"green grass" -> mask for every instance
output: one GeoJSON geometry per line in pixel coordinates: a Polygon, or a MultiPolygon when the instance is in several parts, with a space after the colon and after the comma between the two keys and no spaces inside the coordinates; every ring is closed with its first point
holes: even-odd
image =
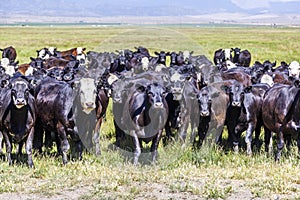
{"type": "MultiPolygon", "coordinates": [[[[249,192],[252,197],[264,198],[277,197],[289,199],[300,198],[300,178],[299,161],[296,156],[296,146],[290,156],[284,154],[280,163],[275,163],[272,157],[268,157],[263,150],[250,157],[243,151],[237,155],[230,151],[226,151],[214,145],[196,150],[189,146],[183,147],[177,143],[172,143],[165,147],[160,144],[158,163],[154,165],[143,163],[137,166],[133,166],[130,160],[121,151],[111,150],[110,146],[114,141],[114,130],[110,104],[106,120],[103,124],[101,134],[101,156],[85,153],[83,161],[71,161],[63,167],[60,157],[34,155],[35,169],[29,169],[26,164],[26,155],[23,162],[9,166],[4,157],[0,163],[0,198],[2,193],[25,194],[35,198],[42,197],[59,197],[66,193],[71,197],[76,194],[79,199],[132,199],[146,197],[150,199],[176,199],[187,198],[222,199],[229,198],[237,194],[241,199],[251,197],[246,196],[249,192]]],[[[0,48],[12,45],[17,49],[19,63],[25,63],[30,61],[29,56],[36,57],[36,51],[44,47],[55,46],[60,50],[64,50],[74,47],[81,46],[94,51],[112,51],[124,48],[132,49],[136,46],[144,46],[150,48],[151,52],[162,50],[171,51],[192,50],[197,54],[205,54],[211,60],[215,50],[220,48],[239,47],[249,50],[252,54],[252,63],[256,60],[263,61],[267,59],[278,62],[283,61],[290,62],[294,60],[299,60],[300,50],[300,38],[299,29],[294,28],[242,27],[227,28],[179,26],[161,27],[143,27],[131,26],[109,27],[0,27],[0,48]]]]}

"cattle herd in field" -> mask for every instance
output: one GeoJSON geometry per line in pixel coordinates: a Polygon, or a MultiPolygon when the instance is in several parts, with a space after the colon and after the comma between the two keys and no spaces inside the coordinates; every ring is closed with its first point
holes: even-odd
{"type": "Polygon", "coordinates": [[[85,48],[73,48],[62,52],[53,47],[38,49],[35,57],[30,57],[30,63],[19,64],[16,60],[17,53],[13,46],[3,48],[0,71],[0,145],[0,153],[5,142],[8,163],[12,164],[11,151],[15,143],[17,154],[21,154],[24,142],[30,168],[34,166],[32,155],[33,148],[40,153],[52,147],[54,141],[64,164],[68,162],[68,152],[72,147],[77,158],[81,159],[83,150],[93,150],[96,154],[100,154],[100,129],[111,98],[116,140],[115,146],[133,150],[133,163],[137,164],[142,150],[143,142],[151,144],[152,162],[156,161],[159,142],[163,138],[164,145],[174,138],[185,142],[189,126],[191,130],[190,139],[198,147],[205,141],[222,143],[221,139],[224,126],[228,129],[228,145],[237,153],[241,145],[241,135],[245,130],[246,153],[252,155],[252,144],[259,145],[259,139],[262,127],[264,131],[265,150],[271,153],[273,132],[275,133],[277,144],[276,160],[280,160],[280,155],[285,143],[289,151],[293,137],[297,139],[298,151],[300,147],[300,84],[299,79],[300,67],[297,61],[289,63],[281,62],[279,66],[267,60],[262,63],[257,61],[250,67],[251,55],[249,51],[236,48],[215,50],[213,63],[203,55],[195,55],[189,51],[169,52],[161,51],[152,56],[146,47],[136,47],[132,50],[124,49],[113,52],[101,52],[89,51],[85,54],[85,48]],[[252,133],[256,133],[252,143],[252,133]]]}

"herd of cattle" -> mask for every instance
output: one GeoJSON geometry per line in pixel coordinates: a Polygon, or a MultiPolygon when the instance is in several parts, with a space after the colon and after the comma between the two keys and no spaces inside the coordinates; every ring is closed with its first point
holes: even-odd
{"type": "Polygon", "coordinates": [[[290,150],[293,136],[296,136],[300,156],[300,84],[299,80],[300,68],[298,61],[294,61],[289,64],[282,62],[279,66],[269,61],[261,63],[257,61],[250,67],[251,57],[250,51],[237,48],[216,50],[213,63],[203,55],[194,55],[191,51],[169,52],[155,52],[155,56],[151,56],[148,49],[144,47],[137,47],[133,50],[125,49],[114,52],[100,52],[90,51],[85,54],[85,48],[73,48],[62,52],[52,47],[39,49],[35,58],[30,57],[30,63],[20,64],[16,61],[17,54],[15,49],[11,46],[3,49],[0,71],[1,84],[0,89],[0,152],[2,152],[2,141],[4,137],[8,163],[12,164],[11,154],[13,143],[17,143],[17,154],[21,154],[24,142],[30,168],[34,166],[32,158],[32,149],[42,152],[43,148],[51,147],[54,139],[64,164],[68,162],[68,152],[71,144],[80,160],[85,149],[92,149],[100,155],[100,130],[110,99],[112,99],[116,142],[116,146],[130,148],[134,151],[133,163],[137,165],[142,149],[142,142],[151,143],[152,162],[156,162],[159,143],[162,137],[165,143],[175,137],[185,141],[189,127],[191,127],[191,141],[200,146],[208,136],[216,142],[220,142],[224,126],[227,126],[229,143],[236,153],[241,142],[241,133],[246,131],[245,141],[247,145],[247,154],[252,155],[252,135],[255,130],[255,143],[258,143],[262,126],[264,130],[265,151],[271,151],[272,143],[272,132],[277,134],[277,152],[274,159],[278,160],[285,143],[290,150]]]}

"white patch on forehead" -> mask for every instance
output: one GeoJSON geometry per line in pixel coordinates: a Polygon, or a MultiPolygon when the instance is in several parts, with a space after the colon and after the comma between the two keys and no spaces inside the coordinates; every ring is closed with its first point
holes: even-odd
{"type": "Polygon", "coordinates": [[[231,54],[231,49],[224,49],[224,52],[225,60],[230,60],[231,54]]]}
{"type": "Polygon", "coordinates": [[[40,58],[44,58],[46,51],[45,53],[45,49],[41,49],[38,54],[39,59],[40,58]]]}
{"type": "Polygon", "coordinates": [[[227,69],[231,69],[237,67],[234,63],[229,60],[227,60],[225,61],[227,68],[227,69]]]}
{"type": "Polygon", "coordinates": [[[289,72],[289,76],[295,76],[299,77],[300,71],[300,67],[299,62],[295,61],[294,61],[292,62],[291,62],[288,68],[289,72]]]}
{"type": "Polygon", "coordinates": [[[166,66],[162,64],[158,64],[155,68],[155,72],[161,72],[163,68],[167,67],[166,66]]]}
{"type": "Polygon", "coordinates": [[[81,55],[77,55],[76,58],[77,60],[81,60],[81,59],[85,60],[86,59],[85,54],[79,54],[81,55]]]}
{"type": "Polygon", "coordinates": [[[116,81],[119,79],[116,75],[110,73],[108,78],[107,81],[109,85],[111,85],[116,81]]]}
{"type": "Polygon", "coordinates": [[[78,54],[82,54],[83,50],[82,47],[77,47],[77,51],[76,49],[77,53],[78,54]]]}
{"type": "Polygon", "coordinates": [[[32,66],[28,66],[30,67],[25,71],[25,76],[28,76],[33,75],[34,68],[32,66]]]}
{"type": "Polygon", "coordinates": [[[144,70],[147,70],[149,66],[149,61],[148,57],[144,57],[141,59],[142,67],[144,70]]]}
{"type": "Polygon", "coordinates": [[[7,58],[3,58],[2,57],[1,62],[2,67],[8,66],[9,64],[9,59],[7,58]]]}
{"type": "Polygon", "coordinates": [[[269,75],[267,74],[265,74],[261,77],[261,81],[259,82],[266,84],[267,84],[272,87],[274,84],[273,78],[269,75]]]}
{"type": "Polygon", "coordinates": [[[180,77],[181,79],[181,74],[177,73],[176,73],[172,75],[170,79],[172,82],[180,81],[181,80],[180,77]]]}
{"type": "Polygon", "coordinates": [[[48,50],[53,56],[54,54],[55,47],[49,47],[48,50]]]}
{"type": "Polygon", "coordinates": [[[184,59],[185,60],[190,57],[190,52],[188,50],[184,50],[186,51],[183,51],[183,55],[184,59]]]}

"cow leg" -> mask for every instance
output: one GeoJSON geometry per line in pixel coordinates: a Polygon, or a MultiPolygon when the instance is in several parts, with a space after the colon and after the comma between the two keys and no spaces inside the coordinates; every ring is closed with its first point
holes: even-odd
{"type": "Polygon", "coordinates": [[[254,143],[257,151],[259,151],[261,147],[260,141],[259,139],[262,125],[264,125],[260,122],[257,122],[255,129],[255,136],[254,143]]]}
{"type": "Polygon", "coordinates": [[[153,138],[151,148],[152,159],[152,163],[156,163],[157,159],[158,152],[157,148],[158,150],[158,146],[162,135],[162,130],[159,130],[156,136],[153,138]]]}
{"type": "Polygon", "coordinates": [[[1,131],[0,132],[0,154],[4,153],[3,152],[2,147],[3,139],[3,135],[1,131]]]}
{"type": "Polygon", "coordinates": [[[45,137],[45,142],[44,140],[45,148],[50,150],[53,144],[52,132],[47,130],[44,131],[45,137]]]}
{"type": "Polygon", "coordinates": [[[35,132],[34,134],[33,149],[37,150],[41,155],[42,151],[43,141],[43,136],[44,130],[41,125],[41,123],[38,119],[35,124],[35,129],[34,127],[35,132]]]}
{"type": "Polygon", "coordinates": [[[18,145],[17,143],[17,151],[16,149],[17,154],[17,158],[19,158],[22,154],[22,150],[24,142],[25,141],[21,141],[18,145]]]}
{"type": "Polygon", "coordinates": [[[63,164],[67,164],[68,160],[67,155],[67,151],[69,150],[70,146],[68,141],[67,138],[65,127],[59,122],[58,121],[57,127],[59,139],[61,146],[60,144],[61,148],[63,164]]]}
{"type": "Polygon", "coordinates": [[[298,156],[297,156],[300,160],[300,133],[298,133],[297,143],[298,151],[298,156]]]}
{"type": "Polygon", "coordinates": [[[273,150],[272,149],[272,144],[273,146],[272,141],[272,134],[270,130],[268,128],[264,127],[264,132],[265,148],[265,152],[267,152],[270,156],[273,150]]]}
{"type": "Polygon", "coordinates": [[[141,153],[141,148],[139,139],[137,135],[134,130],[131,130],[130,133],[131,137],[132,135],[134,147],[135,148],[134,153],[134,157],[133,164],[136,165],[138,164],[138,160],[141,153]]]}
{"type": "Polygon", "coordinates": [[[172,135],[171,127],[170,124],[170,120],[168,119],[167,123],[166,121],[165,128],[166,136],[167,137],[163,138],[163,143],[165,146],[170,139],[171,139],[172,135]]]}
{"type": "Polygon", "coordinates": [[[247,145],[247,155],[252,155],[252,149],[251,145],[252,143],[252,134],[255,128],[255,124],[252,120],[251,122],[248,122],[248,125],[245,138],[245,141],[247,145]]]}
{"type": "Polygon", "coordinates": [[[7,159],[9,163],[9,165],[12,165],[12,161],[11,156],[12,146],[9,138],[6,132],[3,132],[3,135],[6,143],[6,147],[7,159]]]}
{"type": "Polygon", "coordinates": [[[280,160],[281,152],[284,146],[284,139],[282,129],[282,127],[281,127],[279,132],[277,136],[277,152],[275,157],[275,161],[279,162],[278,161],[280,160]]]}
{"type": "Polygon", "coordinates": [[[28,156],[28,164],[31,169],[32,167],[33,169],[34,165],[32,157],[32,150],[34,135],[34,127],[32,127],[29,133],[26,143],[26,152],[28,156]]]}
{"type": "Polygon", "coordinates": [[[94,133],[92,140],[95,148],[95,153],[96,155],[100,155],[101,154],[100,145],[100,130],[102,122],[102,118],[103,119],[101,116],[97,121],[95,126],[94,133]]]}
{"type": "Polygon", "coordinates": [[[292,136],[291,134],[286,134],[284,137],[284,139],[288,153],[290,153],[291,148],[292,136]]]}
{"type": "Polygon", "coordinates": [[[187,131],[189,123],[189,119],[188,121],[189,115],[188,117],[187,111],[184,111],[180,113],[182,121],[182,123],[179,129],[180,130],[179,132],[180,140],[183,142],[185,142],[187,131]]]}

